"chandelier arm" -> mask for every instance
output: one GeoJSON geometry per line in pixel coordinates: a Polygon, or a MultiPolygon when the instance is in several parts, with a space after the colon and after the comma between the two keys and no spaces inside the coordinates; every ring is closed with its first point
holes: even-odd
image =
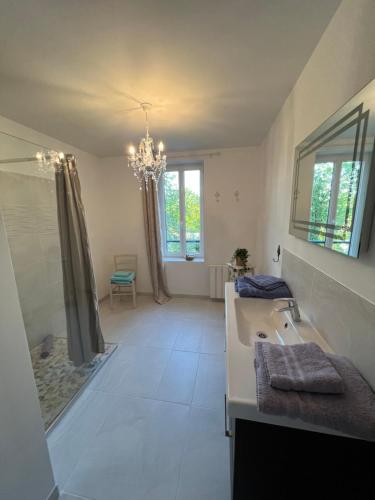
{"type": "Polygon", "coordinates": [[[146,136],[148,139],[149,135],[149,128],[148,113],[146,108],[145,112],[146,122],[146,136]]]}

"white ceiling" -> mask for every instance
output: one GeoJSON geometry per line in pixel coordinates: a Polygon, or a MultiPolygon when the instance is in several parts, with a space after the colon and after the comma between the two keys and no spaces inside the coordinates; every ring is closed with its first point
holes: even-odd
{"type": "Polygon", "coordinates": [[[155,139],[163,138],[169,150],[206,149],[255,145],[260,143],[312,52],[341,0],[56,0],[0,0],[0,114],[99,156],[122,155],[127,144],[138,141],[145,128],[142,111],[127,111],[138,104],[130,97],[152,102],[154,107],[150,115],[151,131],[155,139]]]}

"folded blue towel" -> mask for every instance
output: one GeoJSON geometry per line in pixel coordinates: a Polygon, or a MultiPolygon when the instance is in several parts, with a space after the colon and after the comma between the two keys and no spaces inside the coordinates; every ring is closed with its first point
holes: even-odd
{"type": "Polygon", "coordinates": [[[293,297],[286,283],[284,282],[274,289],[268,290],[261,289],[256,287],[252,285],[247,281],[248,277],[240,277],[236,279],[235,288],[238,293],[239,293],[240,297],[253,298],[272,299],[288,297],[293,297]]]}
{"type": "Polygon", "coordinates": [[[135,273],[131,271],[115,271],[112,276],[113,277],[119,277],[127,279],[130,278],[134,277],[135,273]]]}
{"type": "Polygon", "coordinates": [[[134,281],[135,277],[135,272],[130,272],[118,271],[114,273],[113,274],[111,278],[111,283],[114,284],[130,284],[134,281]]]}
{"type": "Polygon", "coordinates": [[[243,280],[250,284],[252,286],[259,289],[264,290],[270,291],[285,285],[285,281],[283,279],[268,275],[257,275],[253,276],[243,276],[243,280]]]}

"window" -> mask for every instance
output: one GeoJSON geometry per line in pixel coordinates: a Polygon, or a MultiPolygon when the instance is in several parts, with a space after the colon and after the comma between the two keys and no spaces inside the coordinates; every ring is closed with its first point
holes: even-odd
{"type": "Polygon", "coordinates": [[[356,230],[354,222],[357,196],[363,187],[361,185],[361,171],[366,170],[367,156],[363,162],[348,160],[345,155],[326,155],[325,161],[317,161],[314,166],[310,214],[310,221],[314,223],[314,229],[309,231],[309,240],[321,246],[327,247],[351,256],[351,247],[354,235],[357,244],[356,230]],[[325,228],[327,224],[330,230],[328,235],[325,228]]]}
{"type": "Polygon", "coordinates": [[[163,255],[166,257],[184,258],[187,254],[199,257],[203,257],[203,216],[202,201],[203,169],[201,165],[181,165],[168,167],[160,183],[160,190],[159,194],[163,245],[163,255]]]}

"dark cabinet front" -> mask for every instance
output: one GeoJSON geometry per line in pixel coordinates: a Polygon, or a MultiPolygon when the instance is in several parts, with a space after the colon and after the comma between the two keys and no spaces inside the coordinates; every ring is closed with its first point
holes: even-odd
{"type": "Polygon", "coordinates": [[[232,500],[340,500],[344,499],[361,500],[375,500],[375,478],[373,465],[374,443],[353,439],[255,422],[241,419],[229,419],[227,433],[230,444],[232,500]]]}

